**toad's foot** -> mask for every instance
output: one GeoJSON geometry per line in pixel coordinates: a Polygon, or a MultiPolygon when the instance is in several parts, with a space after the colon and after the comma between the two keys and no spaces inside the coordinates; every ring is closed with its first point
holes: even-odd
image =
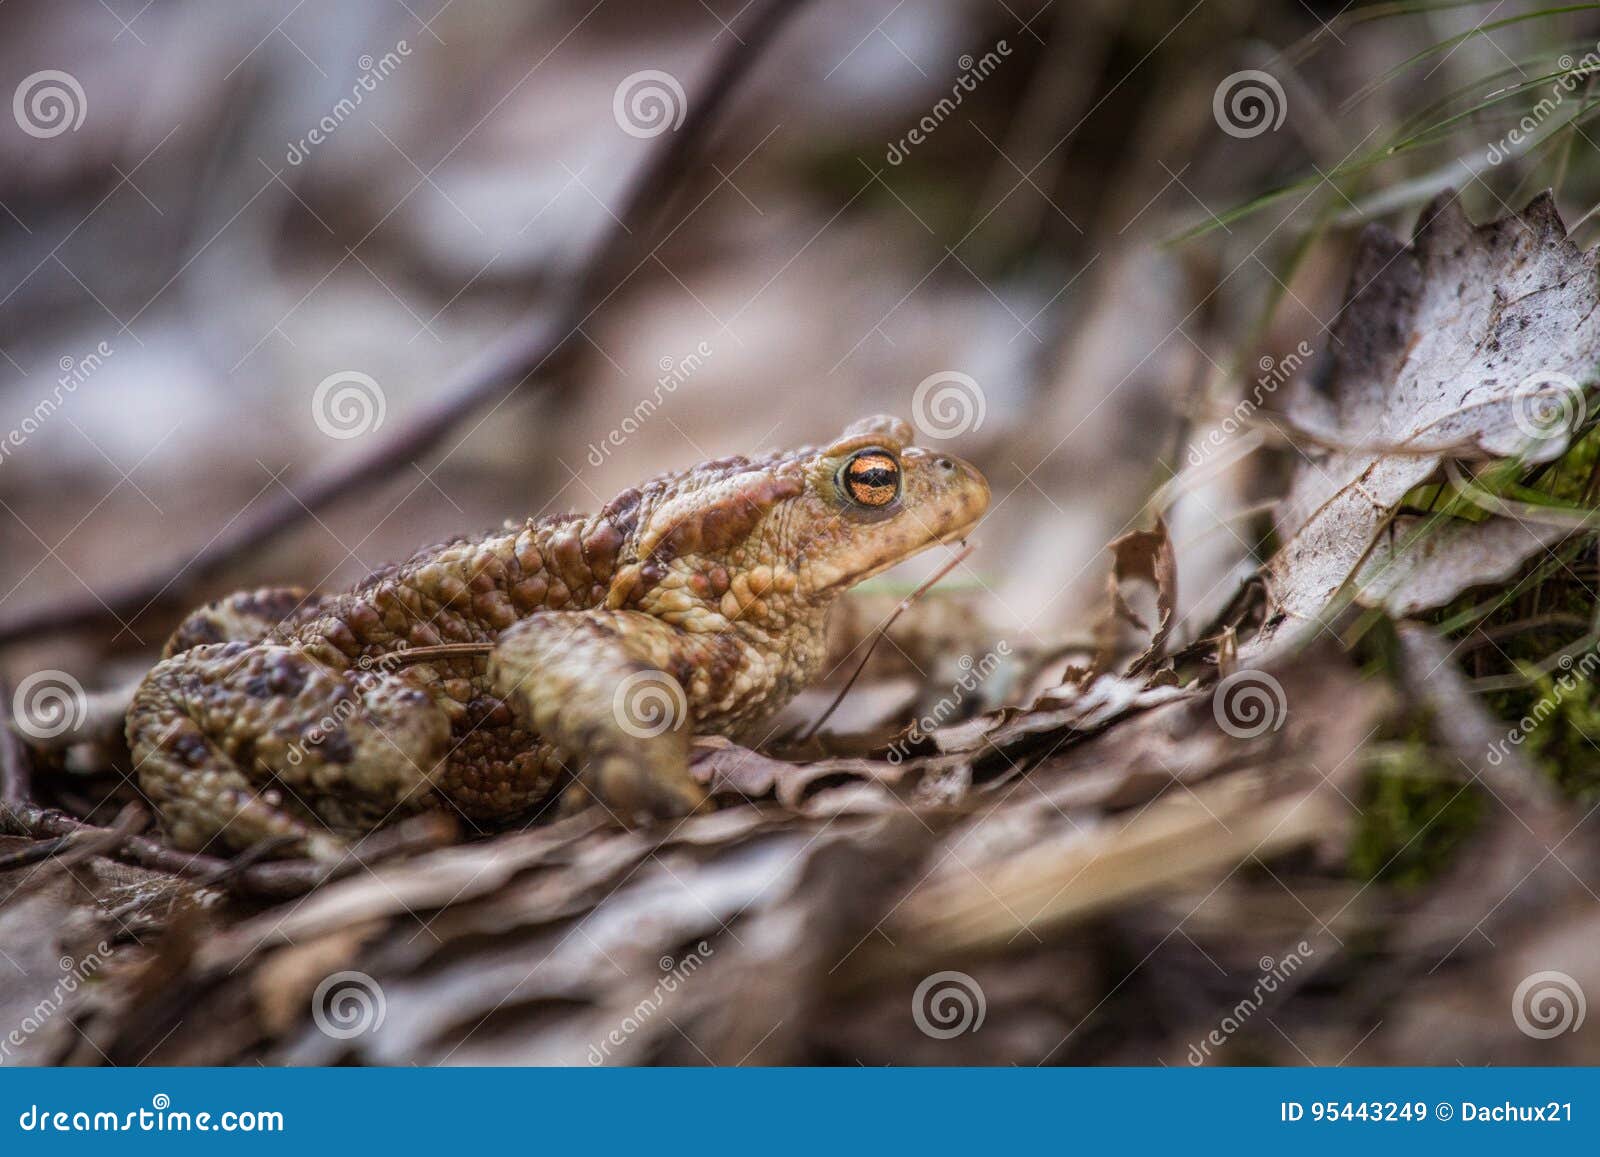
{"type": "Polygon", "coordinates": [[[489,675],[494,689],[530,727],[568,753],[581,753],[574,761],[581,785],[626,823],[681,816],[707,808],[707,796],[688,771],[693,729],[693,671],[707,671],[725,645],[718,637],[687,634],[649,615],[628,611],[551,612],[517,623],[501,635],[490,658],[489,675]]]}
{"type": "Polygon", "coordinates": [[[427,693],[390,673],[331,670],[291,645],[237,642],[194,646],[159,663],[137,691],[128,718],[128,738],[143,789],[164,815],[173,843],[187,850],[230,848],[242,850],[267,840],[286,840],[289,852],[326,858],[344,854],[344,836],[369,830],[390,817],[421,809],[432,789],[432,773],[449,747],[450,722],[427,693]]]}

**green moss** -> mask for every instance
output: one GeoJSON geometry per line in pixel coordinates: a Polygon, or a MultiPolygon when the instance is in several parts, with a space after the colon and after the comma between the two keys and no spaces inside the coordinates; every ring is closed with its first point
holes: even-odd
{"type": "Polygon", "coordinates": [[[1429,747],[1419,738],[1386,748],[1386,756],[1368,775],[1362,791],[1360,820],[1349,853],[1348,870],[1358,879],[1415,888],[1433,879],[1452,863],[1458,850],[1477,828],[1484,812],[1483,792],[1477,788],[1440,775],[1433,765],[1429,747]]]}
{"type": "Polygon", "coordinates": [[[1600,799],[1600,688],[1577,667],[1570,671],[1558,669],[1553,675],[1537,676],[1530,671],[1531,687],[1495,696],[1495,712],[1522,740],[1519,746],[1524,757],[1544,771],[1564,795],[1587,804],[1600,799]]]}

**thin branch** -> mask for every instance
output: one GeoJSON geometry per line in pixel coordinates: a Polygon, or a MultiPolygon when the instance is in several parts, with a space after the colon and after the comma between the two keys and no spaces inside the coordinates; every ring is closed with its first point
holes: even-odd
{"type": "Polygon", "coordinates": [[[393,478],[396,468],[436,448],[459,423],[507,390],[550,383],[578,343],[567,342],[647,260],[663,216],[736,88],[786,19],[806,0],[764,0],[751,16],[740,40],[732,40],[711,66],[707,82],[690,102],[681,128],[663,137],[631,184],[623,209],[589,254],[573,292],[554,316],[537,310],[453,376],[436,398],[392,433],[346,463],[319,472],[285,492],[266,500],[260,510],[222,533],[204,547],[158,571],[101,591],[0,618],[0,646],[34,636],[135,616],[153,605],[174,602],[188,589],[277,537],[309,516],[366,487],[393,478]]]}
{"type": "Polygon", "coordinates": [[[10,706],[12,688],[7,680],[0,678],[0,804],[28,799],[31,791],[31,764],[29,752],[12,728],[10,706]]]}
{"type": "Polygon", "coordinates": [[[800,737],[800,743],[808,742],[834,713],[852,688],[870,659],[877,645],[897,619],[930,589],[973,553],[975,547],[964,543],[959,551],[954,554],[939,569],[898,604],[873,635],[860,661],[832,702],[800,737]]]}
{"type": "Polygon", "coordinates": [[[336,861],[297,859],[258,862],[259,848],[233,861],[209,855],[178,851],[153,838],[128,832],[121,816],[117,826],[108,828],[82,822],[62,812],[23,801],[0,801],[0,833],[45,841],[43,850],[26,849],[8,854],[13,860],[0,865],[6,868],[45,859],[89,845],[95,853],[249,897],[281,899],[300,895],[323,883],[380,860],[431,849],[456,842],[460,835],[459,825],[446,813],[424,813],[373,833],[351,847],[347,855],[336,861]]]}

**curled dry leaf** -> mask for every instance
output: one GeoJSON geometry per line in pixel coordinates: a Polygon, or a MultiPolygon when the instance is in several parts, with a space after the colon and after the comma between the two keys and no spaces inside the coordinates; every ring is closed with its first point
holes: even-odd
{"type": "Polygon", "coordinates": [[[1158,515],[1153,529],[1128,532],[1112,542],[1113,566],[1108,581],[1110,610],[1097,627],[1098,650],[1090,674],[1096,674],[1110,669],[1123,645],[1124,627],[1131,627],[1148,637],[1148,642],[1126,668],[1130,677],[1145,672],[1160,656],[1174,624],[1174,611],[1177,601],[1177,568],[1173,547],[1164,520],[1158,515]],[[1139,584],[1146,584],[1154,590],[1157,620],[1153,627],[1145,622],[1129,603],[1129,590],[1139,584]]]}
{"type": "Polygon", "coordinates": [[[1458,518],[1430,518],[1401,515],[1383,531],[1357,573],[1357,599],[1362,605],[1382,608],[1395,618],[1405,618],[1444,606],[1470,588],[1510,580],[1530,557],[1555,545],[1571,533],[1566,527],[1529,523],[1516,518],[1496,517],[1478,523],[1458,518]]]}
{"type": "MultiPolygon", "coordinates": [[[[1318,617],[1350,579],[1407,493],[1434,476],[1444,458],[1552,460],[1564,451],[1600,361],[1596,251],[1581,252],[1569,241],[1550,195],[1540,195],[1520,213],[1474,227],[1452,194],[1444,194],[1423,211],[1411,246],[1376,225],[1365,231],[1333,338],[1333,368],[1324,392],[1303,392],[1291,407],[1290,419],[1319,445],[1305,448],[1277,520],[1283,546],[1267,566],[1276,622],[1318,617]]],[[[1404,591],[1394,584],[1382,598],[1404,601],[1404,591]]]]}

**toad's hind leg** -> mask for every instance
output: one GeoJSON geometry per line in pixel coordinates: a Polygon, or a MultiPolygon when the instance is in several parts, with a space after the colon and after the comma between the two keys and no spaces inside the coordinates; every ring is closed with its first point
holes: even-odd
{"type": "Polygon", "coordinates": [[[291,645],[230,643],[195,646],[156,665],[139,689],[128,715],[127,734],[142,788],[161,813],[173,842],[184,848],[245,849],[264,840],[287,837],[290,851],[319,856],[339,855],[344,839],[429,804],[433,771],[449,745],[449,720],[427,693],[394,674],[332,670],[291,645]]]}
{"type": "Polygon", "coordinates": [[[688,767],[693,728],[693,706],[685,688],[692,684],[692,672],[705,663],[712,640],[687,635],[659,620],[637,611],[547,612],[519,622],[500,634],[487,669],[493,688],[538,735],[566,752],[583,786],[626,822],[685,815],[706,807],[706,792],[693,780],[688,767]]]}
{"type": "Polygon", "coordinates": [[[200,645],[231,642],[253,642],[262,640],[280,627],[287,628],[316,616],[326,599],[297,587],[273,587],[239,592],[205,605],[187,615],[170,636],[162,653],[162,658],[169,658],[200,645]]]}

